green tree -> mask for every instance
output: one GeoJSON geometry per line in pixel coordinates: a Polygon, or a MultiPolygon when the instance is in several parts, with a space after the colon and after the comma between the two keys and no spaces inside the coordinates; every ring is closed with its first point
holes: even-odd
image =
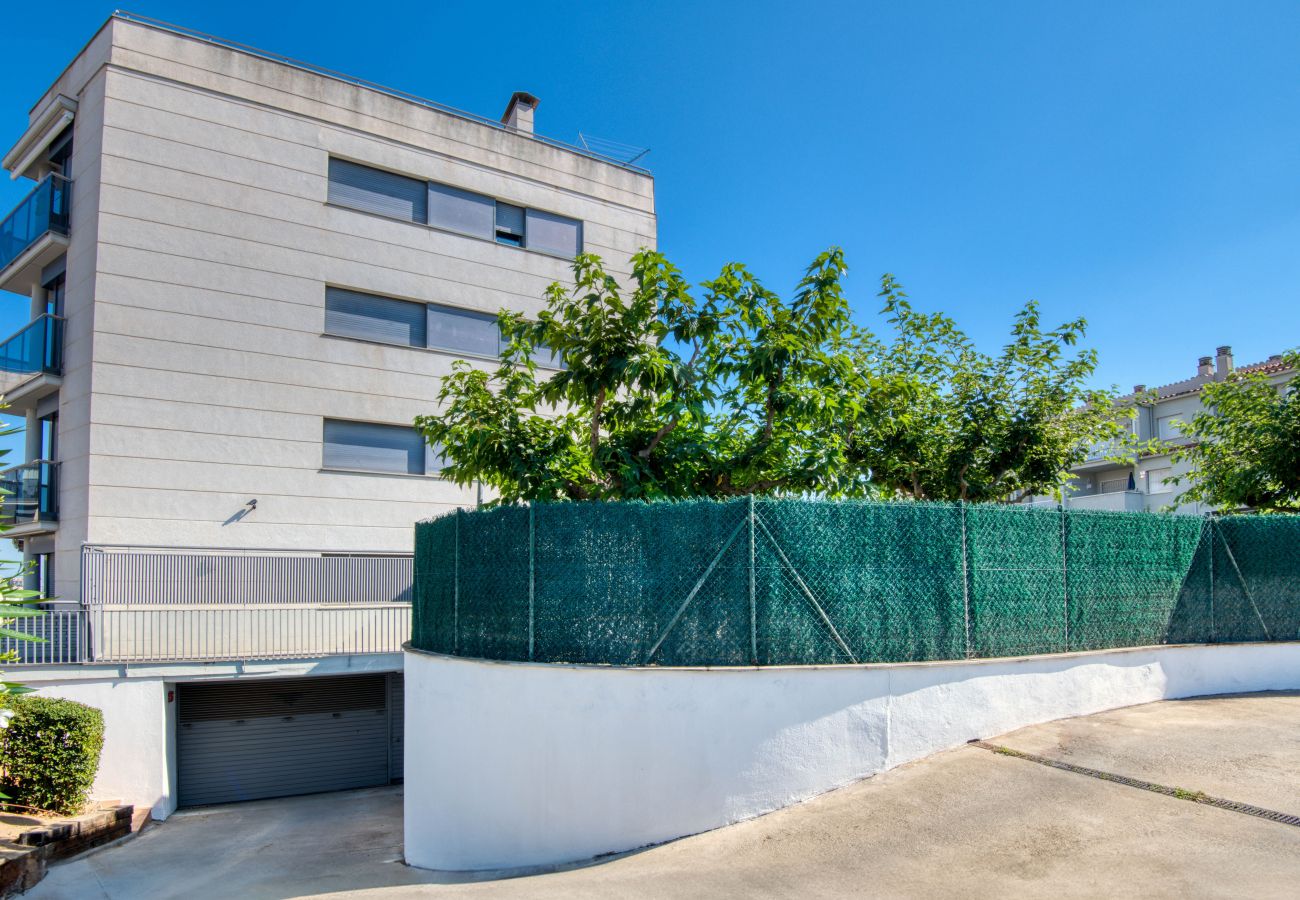
{"type": "Polygon", "coordinates": [[[1030,305],[1017,318],[1012,342],[996,359],[981,355],[948,317],[914,313],[891,277],[885,279],[885,313],[897,337],[886,343],[853,323],[842,288],[845,268],[842,252],[835,248],[814,259],[788,301],[766,288],[742,265],[729,264],[695,296],[677,269],[656,252],[642,251],[633,258],[629,289],[605,272],[599,258],[585,254],[574,261],[574,286],[552,285],[536,322],[503,310],[498,320],[509,347],[495,372],[461,361],[440,387],[439,412],[417,418],[416,425],[447,461],[443,475],[461,485],[482,482],[507,503],[523,500],[659,498],[763,494],[989,500],[1057,489],[1089,444],[1118,431],[1111,395],[1082,387],[1095,368],[1095,354],[1065,352],[1084,333],[1081,320],[1042,334],[1036,306],[1030,305]],[[536,362],[552,353],[563,369],[543,374],[536,362]]]}
{"type": "MultiPolygon", "coordinates": [[[[1192,443],[1171,448],[1173,462],[1187,461],[1191,468],[1174,483],[1190,485],[1178,498],[1178,503],[1202,502],[1229,513],[1246,507],[1265,512],[1300,512],[1300,379],[1293,378],[1287,385],[1276,387],[1265,373],[1234,373],[1222,382],[1207,383],[1202,389],[1202,410],[1184,424],[1182,436],[1192,443]]],[[[1284,354],[1284,361],[1293,372],[1300,370],[1300,349],[1284,354]]]]}
{"type": "Polygon", "coordinates": [[[895,335],[890,343],[868,342],[861,366],[872,369],[876,377],[907,388],[876,395],[886,404],[859,418],[854,440],[862,462],[870,468],[873,482],[889,494],[915,499],[987,502],[1059,493],[1070,468],[1084,460],[1093,446],[1106,443],[1118,457],[1126,453],[1122,423],[1132,412],[1117,405],[1113,391],[1088,388],[1098,362],[1095,350],[1071,351],[1085,335],[1086,321],[1081,318],[1044,332],[1038,305],[1030,301],[1015,317],[1010,341],[997,356],[980,352],[949,316],[916,312],[893,277],[885,275],[882,286],[883,312],[895,335]]]}

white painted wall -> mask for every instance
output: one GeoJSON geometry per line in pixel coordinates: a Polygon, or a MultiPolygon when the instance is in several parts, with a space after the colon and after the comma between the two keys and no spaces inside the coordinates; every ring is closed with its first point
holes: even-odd
{"type": "Polygon", "coordinates": [[[1300,643],[1165,647],[952,663],[744,669],[676,669],[561,666],[486,662],[408,651],[405,663],[405,854],[409,864],[433,869],[468,870],[554,864],[625,850],[711,829],[768,812],[938,751],[1031,724],[1168,698],[1300,687],[1300,643]]]}
{"type": "Polygon", "coordinates": [[[149,808],[155,818],[163,819],[175,809],[175,797],[170,785],[169,748],[172,741],[168,724],[174,714],[168,710],[167,685],[160,680],[99,679],[32,684],[39,694],[73,700],[101,710],[104,714],[105,739],[98,772],[91,796],[99,800],[116,800],[149,808]]]}

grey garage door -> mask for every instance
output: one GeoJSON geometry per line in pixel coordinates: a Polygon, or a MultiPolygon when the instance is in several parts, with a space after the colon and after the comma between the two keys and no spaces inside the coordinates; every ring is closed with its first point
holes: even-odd
{"type": "Polygon", "coordinates": [[[186,806],[246,800],[383,785],[401,776],[401,674],[352,676],[189,683],[178,684],[178,787],[180,804],[186,806]]]}

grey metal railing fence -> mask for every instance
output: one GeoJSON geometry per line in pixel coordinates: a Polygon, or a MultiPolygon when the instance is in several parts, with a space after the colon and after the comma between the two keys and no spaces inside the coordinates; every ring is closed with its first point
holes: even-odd
{"type": "Polygon", "coordinates": [[[87,545],[81,549],[81,609],[50,610],[45,616],[21,619],[8,627],[46,638],[39,643],[10,638],[0,641],[0,650],[13,649],[18,655],[17,665],[275,659],[394,652],[409,638],[412,558],[395,554],[188,548],[160,548],[87,545]]]}
{"type": "Polygon", "coordinates": [[[82,551],[84,605],[127,604],[137,607],[169,606],[408,603],[411,599],[412,565],[411,556],[348,553],[120,547],[88,544],[82,551]]]}
{"type": "Polygon", "coordinates": [[[84,610],[47,610],[43,616],[17,618],[4,626],[9,630],[29,635],[40,640],[30,641],[8,636],[0,636],[0,653],[6,654],[12,651],[17,657],[13,665],[61,665],[81,662],[86,642],[87,617],[84,610]]]}

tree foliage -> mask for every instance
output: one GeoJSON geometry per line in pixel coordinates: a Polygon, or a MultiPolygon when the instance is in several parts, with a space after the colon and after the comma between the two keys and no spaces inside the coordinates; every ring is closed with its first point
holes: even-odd
{"type": "MultiPolygon", "coordinates": [[[[1179,503],[1202,502],[1227,512],[1247,508],[1268,512],[1300,512],[1300,379],[1293,378],[1288,384],[1278,388],[1265,373],[1233,373],[1225,381],[1207,383],[1202,389],[1202,410],[1184,425],[1182,436],[1191,443],[1173,448],[1172,461],[1188,461],[1190,470],[1175,481],[1190,485],[1179,497],[1179,503]]],[[[1300,371],[1300,349],[1283,355],[1291,371],[1300,371]]]]}
{"type": "Polygon", "coordinates": [[[1030,303],[1016,317],[1010,343],[995,357],[981,353],[948,316],[915,312],[892,276],[885,276],[882,293],[888,338],[854,324],[842,286],[846,268],[841,250],[832,249],[814,259],[788,300],[764,287],[743,265],[732,263],[694,293],[676,268],[655,251],[638,252],[625,286],[592,255],[576,258],[573,285],[552,284],[536,322],[503,310],[498,321],[509,346],[495,372],[461,360],[441,385],[439,412],[419,417],[415,424],[448,461],[442,475],[463,486],[481,481],[507,503],[521,500],[665,498],[759,494],[995,500],[1056,491],[1091,443],[1119,433],[1112,393],[1085,388],[1096,366],[1095,352],[1070,350],[1085,333],[1082,319],[1043,332],[1037,305],[1030,303]],[[536,363],[551,352],[564,368],[550,372],[536,363]]]}

